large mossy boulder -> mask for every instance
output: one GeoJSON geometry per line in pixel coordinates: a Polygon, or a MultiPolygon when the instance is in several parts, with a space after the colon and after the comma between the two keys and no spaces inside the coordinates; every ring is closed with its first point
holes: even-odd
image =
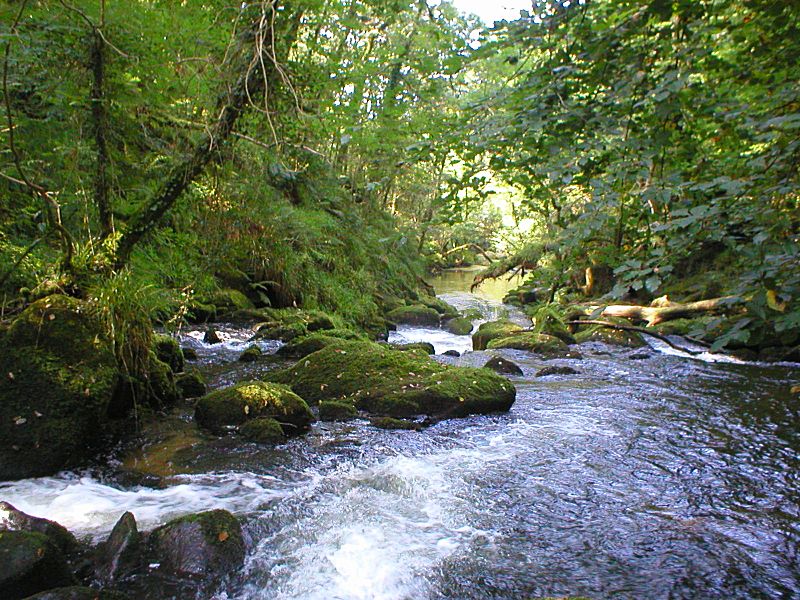
{"type": "Polygon", "coordinates": [[[351,402],[344,400],[328,400],[319,402],[319,418],[323,421],[345,421],[353,419],[358,416],[358,412],[356,408],[351,402]]]}
{"type": "Polygon", "coordinates": [[[434,309],[440,315],[442,319],[452,319],[459,316],[459,312],[456,308],[439,298],[431,296],[421,296],[419,302],[422,305],[434,309]]]}
{"type": "Polygon", "coordinates": [[[510,336],[491,340],[486,347],[489,349],[513,349],[522,350],[535,353],[545,358],[562,358],[571,356],[569,348],[562,340],[550,335],[531,332],[520,332],[510,336]]]}
{"type": "Polygon", "coordinates": [[[44,534],[24,531],[0,531],[0,598],[11,600],[21,599],[48,589],[72,585],[75,581],[68,567],[65,557],[53,541],[44,534]]]}
{"type": "MultiPolygon", "coordinates": [[[[593,325],[579,331],[575,334],[575,338],[578,343],[591,342],[602,342],[611,345],[632,348],[639,348],[647,345],[641,334],[635,331],[629,331],[596,325],[593,325]]],[[[631,324],[628,320],[619,318],[613,318],[604,317],[604,320],[625,326],[630,326],[631,324]]]]}
{"type": "Polygon", "coordinates": [[[407,324],[421,326],[430,326],[435,327],[439,325],[441,318],[440,313],[433,308],[420,304],[399,307],[387,313],[386,318],[393,323],[398,324],[407,324]]]}
{"type": "Polygon", "coordinates": [[[47,475],[63,469],[82,465],[98,450],[113,442],[121,421],[108,416],[124,416],[128,407],[122,406],[124,394],[118,393],[120,378],[112,345],[86,303],[70,297],[57,295],[44,298],[32,304],[16,318],[4,335],[0,332],[0,480],[47,475]]]}
{"type": "Polygon", "coordinates": [[[508,410],[515,400],[515,389],[508,381],[488,369],[454,367],[439,363],[426,356],[413,352],[403,352],[381,344],[359,341],[344,341],[334,346],[329,346],[302,359],[292,367],[267,374],[270,380],[290,385],[296,393],[312,404],[326,400],[347,400],[360,409],[376,415],[403,417],[422,414],[440,418],[456,417],[508,410]]]}
{"type": "Polygon", "coordinates": [[[245,552],[245,546],[240,523],[230,512],[223,510],[213,510],[174,519],[150,533],[149,542],[150,552],[153,560],[159,564],[161,571],[180,576],[220,577],[234,573],[243,567],[245,552]]]}
{"type": "Polygon", "coordinates": [[[200,426],[218,435],[222,435],[242,426],[251,419],[264,418],[275,419],[281,426],[286,436],[301,434],[307,430],[315,418],[304,400],[286,386],[258,381],[250,381],[212,392],[199,399],[195,411],[195,419],[200,426]]]}
{"type": "Polygon", "coordinates": [[[485,350],[491,340],[507,337],[515,333],[523,331],[523,327],[506,319],[499,320],[482,323],[476,332],[472,336],[473,350],[485,350]]]}
{"type": "Polygon", "coordinates": [[[335,329],[322,332],[317,332],[294,339],[281,346],[277,351],[277,355],[286,357],[301,358],[332,344],[336,344],[344,340],[354,340],[363,339],[363,336],[352,331],[344,329],[335,329]]]}
{"type": "Polygon", "coordinates": [[[261,322],[253,339],[273,339],[288,342],[315,332],[335,330],[336,326],[333,318],[323,312],[314,310],[288,309],[261,309],[256,311],[261,322]]]}
{"type": "Polygon", "coordinates": [[[45,535],[63,552],[67,553],[76,550],[78,542],[71,532],[57,522],[42,518],[29,515],[19,510],[8,502],[2,501],[0,505],[0,531],[18,531],[38,533],[45,535]]]}

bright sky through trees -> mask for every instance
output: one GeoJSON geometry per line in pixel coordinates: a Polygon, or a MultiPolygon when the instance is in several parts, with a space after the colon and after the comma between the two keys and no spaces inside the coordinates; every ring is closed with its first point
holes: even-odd
{"type": "Polygon", "coordinates": [[[519,18],[520,14],[519,10],[531,10],[531,0],[452,0],[452,3],[460,10],[465,13],[474,14],[481,18],[486,24],[492,25],[494,21],[504,19],[513,20],[519,18]]]}

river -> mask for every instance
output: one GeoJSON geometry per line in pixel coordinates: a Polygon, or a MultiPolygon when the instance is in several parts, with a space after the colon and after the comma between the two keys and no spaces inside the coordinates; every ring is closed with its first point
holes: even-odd
{"type": "MultiPolygon", "coordinates": [[[[219,600],[286,599],[290,598],[349,599],[530,598],[567,595],[630,599],[800,597],[800,401],[788,391],[800,379],[800,366],[706,361],[651,348],[647,359],[630,359],[643,353],[593,344],[580,347],[585,359],[546,361],[518,350],[501,353],[521,366],[525,375],[511,378],[518,390],[517,401],[508,414],[442,422],[421,432],[376,430],[365,421],[316,424],[311,434],[274,449],[207,439],[180,452],[181,462],[153,475],[153,481],[130,482],[121,463],[105,469],[0,484],[0,497],[30,513],[55,519],[82,536],[103,539],[123,510],[131,510],[144,530],[180,514],[223,507],[242,517],[249,548],[244,571],[222,585],[213,597],[219,600]],[[554,364],[574,366],[578,375],[535,378],[536,369],[554,364]]],[[[225,327],[223,347],[204,346],[197,332],[187,332],[185,342],[195,346],[214,386],[256,375],[268,365],[244,366],[229,361],[244,345],[249,332],[225,327]]],[[[458,273],[449,273],[432,282],[442,298],[461,309],[477,308],[486,319],[505,313],[518,320],[521,315],[499,303],[502,288],[491,294],[469,294],[458,273]]],[[[470,337],[404,326],[390,341],[430,340],[438,352],[470,349],[470,337]]],[[[194,597],[194,591],[143,578],[132,586],[140,597],[194,597]]],[[[459,358],[436,357],[455,364],[483,365],[487,352],[467,352],[459,358]]]]}

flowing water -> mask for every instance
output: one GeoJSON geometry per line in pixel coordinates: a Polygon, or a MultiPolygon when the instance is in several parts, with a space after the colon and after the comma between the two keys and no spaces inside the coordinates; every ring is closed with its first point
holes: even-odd
{"type": "MultiPolygon", "coordinates": [[[[582,345],[584,360],[543,361],[522,351],[501,352],[522,367],[525,375],[512,378],[518,389],[517,401],[508,414],[443,422],[421,432],[377,430],[360,421],[344,424],[318,423],[311,434],[274,449],[207,439],[184,452],[179,473],[165,473],[152,485],[130,485],[115,469],[0,484],[0,495],[25,511],[57,520],[77,533],[102,540],[124,509],[132,511],[144,530],[180,514],[214,508],[229,508],[242,517],[249,548],[245,569],[214,594],[219,600],[305,598],[333,599],[514,598],[579,595],[595,598],[800,598],[800,401],[788,391],[800,378],[800,365],[768,365],[700,360],[651,347],[645,360],[641,352],[596,345],[582,345]],[[573,366],[578,375],[535,378],[536,369],[552,364],[573,366]]],[[[196,332],[188,334],[215,386],[254,375],[271,365],[243,366],[232,361],[249,332],[227,328],[223,347],[205,347],[196,332]]],[[[485,320],[503,313],[518,319],[522,316],[492,297],[469,295],[455,273],[433,282],[444,299],[462,309],[478,308],[485,320]]],[[[432,330],[401,328],[390,341],[430,340],[438,351],[470,349],[469,338],[432,330]]],[[[454,364],[483,365],[487,352],[466,352],[462,357],[437,357],[454,364]]],[[[150,588],[147,597],[169,594],[150,588]]]]}

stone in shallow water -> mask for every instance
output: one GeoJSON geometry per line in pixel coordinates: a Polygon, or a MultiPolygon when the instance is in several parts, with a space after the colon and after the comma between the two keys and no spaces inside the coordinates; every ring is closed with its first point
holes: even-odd
{"type": "Polygon", "coordinates": [[[109,583],[125,577],[135,572],[140,565],[141,538],[134,515],[126,511],[117,522],[107,540],[98,547],[95,562],[95,575],[100,582],[109,583]]]}
{"type": "Polygon", "coordinates": [[[551,367],[546,367],[536,372],[535,377],[542,377],[554,375],[569,375],[578,374],[579,372],[573,368],[568,366],[549,366],[551,367]]]}
{"type": "Polygon", "coordinates": [[[239,362],[254,362],[261,358],[263,354],[262,350],[256,345],[252,345],[242,352],[238,359],[239,362]]]}
{"type": "Polygon", "coordinates": [[[493,356],[483,367],[488,368],[498,373],[513,375],[523,375],[522,369],[516,364],[499,356],[493,356]]]}
{"type": "Polygon", "coordinates": [[[208,344],[218,344],[222,342],[222,341],[215,329],[209,328],[205,333],[203,341],[208,344]]]}

